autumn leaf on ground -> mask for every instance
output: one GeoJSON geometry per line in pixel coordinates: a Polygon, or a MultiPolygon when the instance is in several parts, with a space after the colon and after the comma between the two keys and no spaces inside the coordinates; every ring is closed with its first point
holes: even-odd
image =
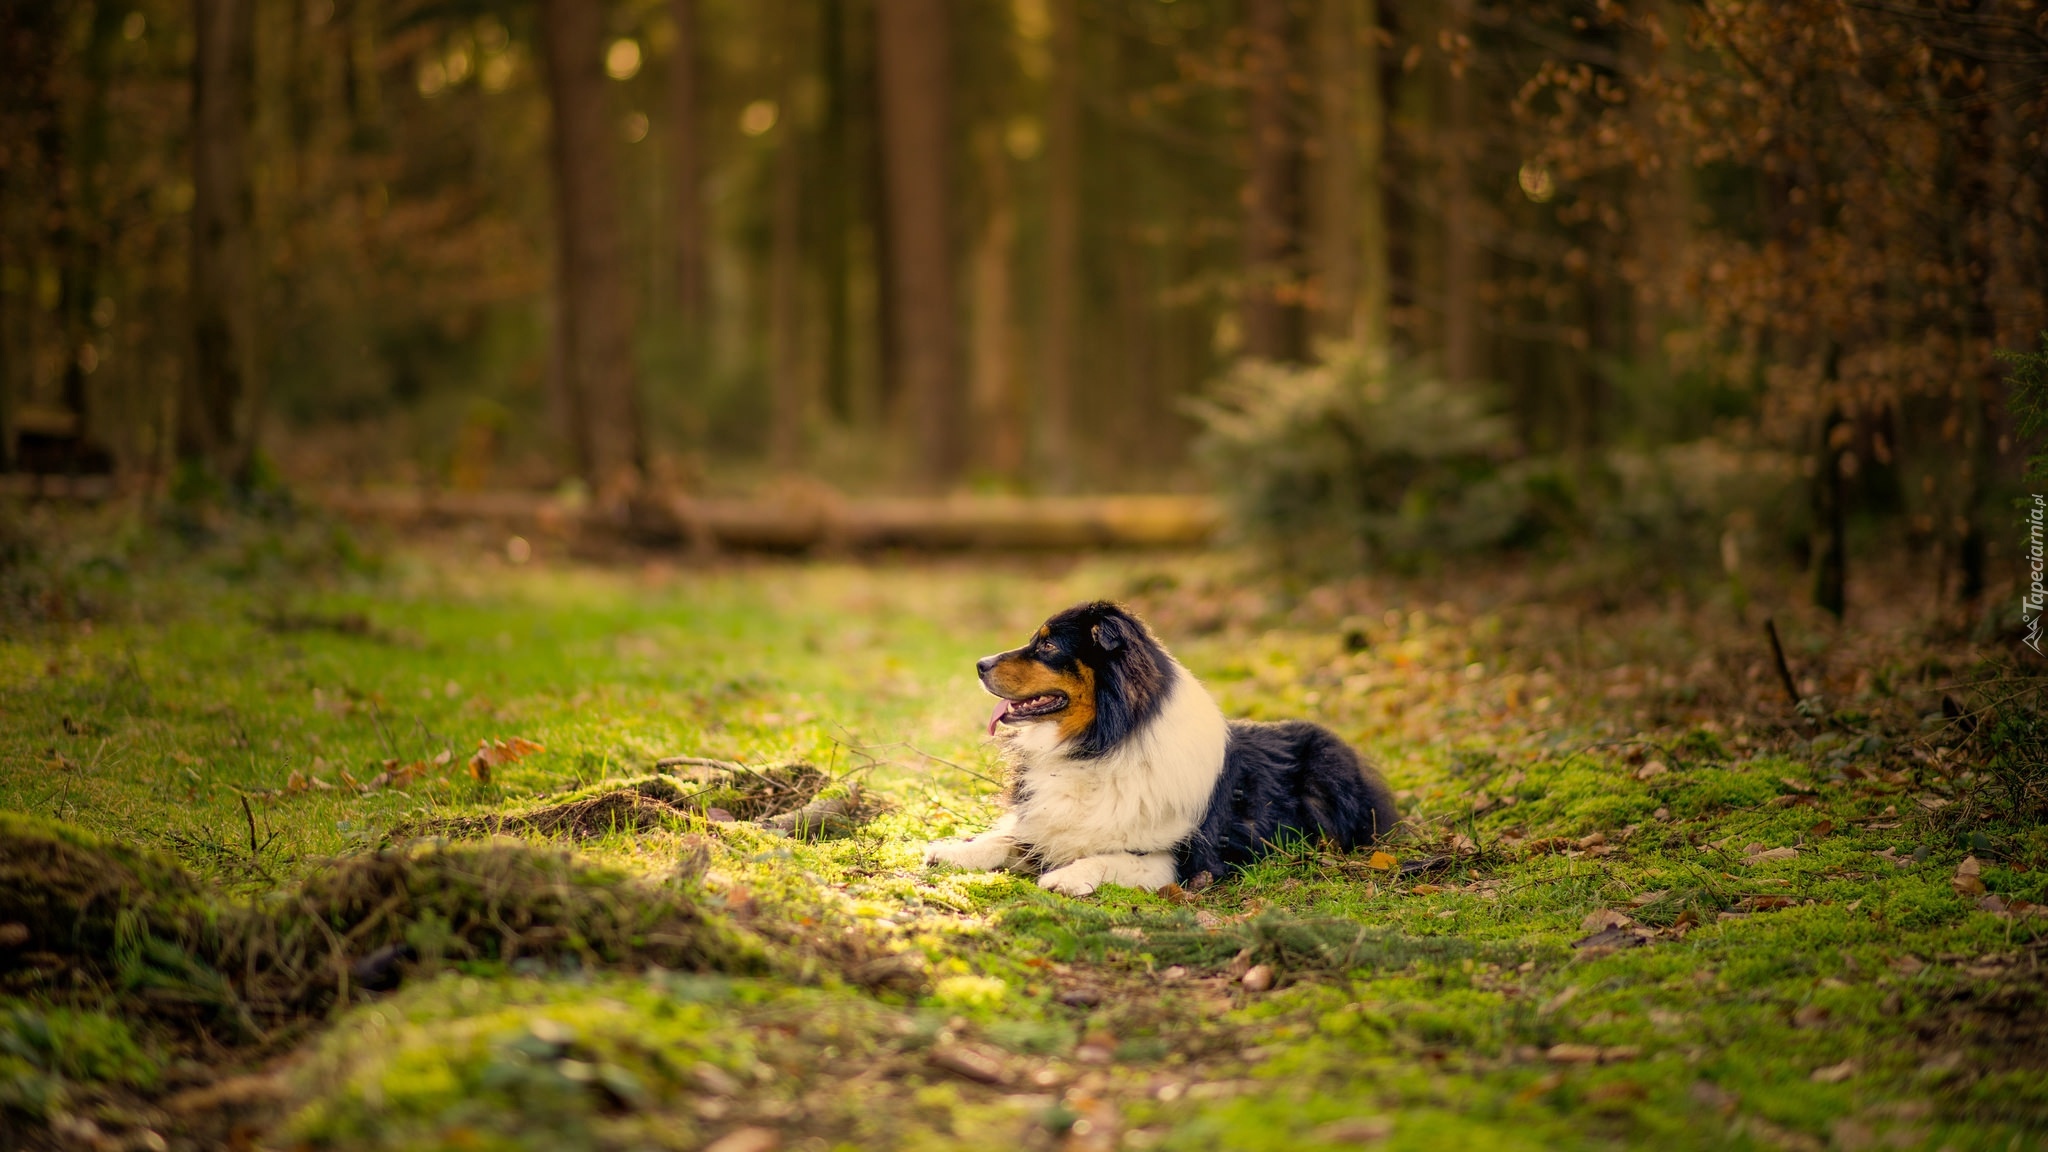
{"type": "Polygon", "coordinates": [[[1965,896],[1983,895],[1987,890],[1980,876],[1981,868],[1979,861],[1972,855],[1965,858],[1959,865],[1950,882],[1952,888],[1958,895],[1965,896]]]}
{"type": "Polygon", "coordinates": [[[509,740],[493,740],[486,738],[480,741],[478,751],[470,758],[469,765],[470,775],[480,782],[490,783],[493,768],[517,762],[529,754],[546,751],[544,746],[523,738],[515,737],[509,740]]]}

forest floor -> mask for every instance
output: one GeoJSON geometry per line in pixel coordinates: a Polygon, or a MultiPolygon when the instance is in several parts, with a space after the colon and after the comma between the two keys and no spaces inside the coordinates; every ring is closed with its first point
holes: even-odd
{"type": "Polygon", "coordinates": [[[2048,1133],[2048,835],[2036,806],[2048,735],[2009,638],[1938,611],[1906,565],[1871,565],[1840,628],[1759,577],[1653,578],[1626,556],[1295,586],[1229,554],[1053,559],[734,560],[696,568],[642,556],[509,562],[504,540],[475,533],[364,548],[329,527],[224,526],[203,546],[117,519],[18,525],[9,541],[0,687],[0,1145],[60,1148],[1162,1148],[2028,1148],[2048,1133]],[[1049,612],[1095,596],[1127,600],[1235,716],[1321,720],[1377,760],[1401,795],[1407,827],[1378,854],[1297,846],[1203,891],[1050,896],[1025,877],[924,867],[923,842],[991,822],[998,774],[972,660],[1018,643],[1049,612]],[[1762,628],[1770,608],[1805,705],[1794,711],[1762,628]],[[755,820],[812,796],[816,839],[755,820]],[[745,763],[761,775],[655,762],[675,755],[745,763]]]}

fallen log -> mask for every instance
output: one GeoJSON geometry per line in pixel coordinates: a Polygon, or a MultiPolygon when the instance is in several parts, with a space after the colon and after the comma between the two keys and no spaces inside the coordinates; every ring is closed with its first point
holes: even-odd
{"type": "Polygon", "coordinates": [[[330,489],[312,495],[314,502],[342,515],[407,523],[494,522],[552,532],[613,526],[649,544],[741,551],[873,550],[893,547],[950,550],[1035,550],[1196,547],[1210,542],[1222,520],[1217,502],[1205,496],[1139,495],[1084,497],[1022,497],[988,496],[775,499],[676,496],[638,500],[627,517],[610,518],[584,504],[540,493],[435,491],[419,489],[330,489]]]}

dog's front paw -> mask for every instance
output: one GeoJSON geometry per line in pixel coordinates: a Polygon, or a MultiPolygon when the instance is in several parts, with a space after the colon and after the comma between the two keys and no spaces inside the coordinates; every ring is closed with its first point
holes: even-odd
{"type": "Polygon", "coordinates": [[[985,835],[980,837],[948,839],[932,842],[926,846],[925,864],[943,864],[976,871],[989,871],[1002,867],[1009,860],[1014,842],[1003,836],[985,835]]]}
{"type": "Polygon", "coordinates": [[[1083,859],[1043,874],[1039,880],[1040,887],[1071,897],[1083,897],[1091,894],[1105,881],[1105,871],[1098,861],[1083,859]]]}

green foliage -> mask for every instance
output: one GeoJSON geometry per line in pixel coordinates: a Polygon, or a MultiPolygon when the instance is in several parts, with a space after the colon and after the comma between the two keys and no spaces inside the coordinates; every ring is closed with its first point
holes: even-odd
{"type": "Polygon", "coordinates": [[[1563,456],[1516,457],[1513,436],[1475,391],[1451,387],[1383,357],[1337,346],[1324,363],[1306,368],[1247,361],[1190,408],[1205,427],[1198,449],[1229,502],[1239,531],[1273,550],[1285,566],[1315,576],[1386,563],[1407,569],[1455,554],[1522,548],[1564,535],[1637,549],[1661,566],[1696,563],[1740,565],[1743,553],[1769,552],[1803,532],[1803,505],[1785,496],[1799,480],[1794,460],[1782,453],[1740,448],[1712,437],[1649,448],[1616,448],[1579,463],[1563,456]]]}
{"type": "Polygon", "coordinates": [[[154,1086],[161,1073],[160,1062],[141,1047],[126,1022],[104,1013],[63,1008],[39,1008],[20,1001],[0,1000],[0,1114],[11,1110],[44,1117],[66,1104],[73,1083],[120,1084],[144,1089],[154,1086]]]}
{"type": "Polygon", "coordinates": [[[1412,562],[1427,555],[1470,550],[1533,538],[1542,531],[1531,492],[1538,480],[1501,467],[1513,441],[1507,423],[1488,412],[1477,396],[1374,353],[1341,347],[1325,363],[1305,368],[1248,360],[1189,408],[1205,427],[1198,451],[1233,505],[1239,525],[1296,565],[1311,570],[1350,567],[1372,561],[1412,562]]]}
{"type": "Polygon", "coordinates": [[[2001,349],[1994,352],[1999,361],[2011,366],[2006,379],[2009,390],[2007,404],[2024,441],[2037,447],[2027,460],[2029,477],[2048,475],[2048,329],[2038,334],[2041,346],[2037,352],[2020,349],[2001,349]]]}

